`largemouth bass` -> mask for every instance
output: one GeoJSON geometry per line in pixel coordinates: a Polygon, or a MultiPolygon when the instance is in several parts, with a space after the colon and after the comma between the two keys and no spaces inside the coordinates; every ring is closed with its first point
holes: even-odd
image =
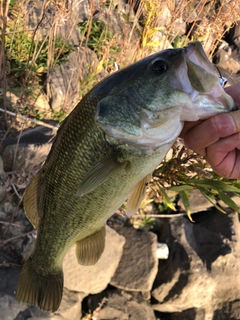
{"type": "Polygon", "coordinates": [[[105,242],[105,222],[127,198],[127,210],[129,214],[135,213],[145,193],[146,185],[150,178],[152,172],[162,160],[182,130],[184,121],[194,121],[232,110],[235,106],[232,98],[226,94],[220,84],[217,71],[207,58],[200,43],[194,42],[186,47],[179,49],[167,49],[143,59],[111,75],[93,88],[74,109],[61,125],[46,162],[27,188],[24,198],[25,212],[34,227],[39,230],[34,252],[24,265],[20,276],[17,293],[17,300],[32,305],[37,304],[40,309],[53,312],[58,309],[62,298],[63,282],[62,261],[69,248],[76,242],[76,255],[79,263],[85,265],[95,264],[103,253],[105,242]]]}

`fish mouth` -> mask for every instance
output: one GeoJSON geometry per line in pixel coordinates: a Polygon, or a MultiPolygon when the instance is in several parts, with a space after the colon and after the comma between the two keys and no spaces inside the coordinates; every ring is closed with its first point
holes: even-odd
{"type": "Polygon", "coordinates": [[[204,50],[203,49],[202,44],[198,41],[194,41],[187,46],[183,48],[186,63],[187,67],[187,75],[193,90],[190,95],[192,99],[193,103],[199,101],[199,104],[203,108],[205,103],[205,108],[214,110],[221,112],[226,112],[230,111],[235,110],[236,107],[231,97],[225,92],[223,84],[223,79],[219,77],[219,73],[217,69],[209,60],[204,50]],[[200,103],[201,99],[203,103],[200,103]]]}
{"type": "Polygon", "coordinates": [[[182,48],[183,52],[185,53],[188,58],[189,58],[194,51],[195,49],[195,45],[194,47],[193,43],[190,43],[190,44],[182,48]]]}

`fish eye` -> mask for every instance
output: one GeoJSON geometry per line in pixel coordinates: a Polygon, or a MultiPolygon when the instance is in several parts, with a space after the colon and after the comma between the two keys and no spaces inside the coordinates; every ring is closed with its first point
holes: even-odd
{"type": "Polygon", "coordinates": [[[160,60],[156,60],[152,63],[151,68],[153,72],[155,72],[159,73],[167,71],[167,70],[169,67],[168,63],[166,61],[160,60]]]}

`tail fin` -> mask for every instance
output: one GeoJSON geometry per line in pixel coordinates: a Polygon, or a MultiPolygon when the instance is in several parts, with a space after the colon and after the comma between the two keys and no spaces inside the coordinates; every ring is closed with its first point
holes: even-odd
{"type": "Polygon", "coordinates": [[[24,265],[20,275],[16,297],[19,302],[27,303],[29,305],[37,305],[42,310],[50,312],[54,312],[58,309],[61,302],[63,289],[63,274],[62,270],[51,274],[43,275],[36,272],[31,262],[31,257],[24,265]]]}

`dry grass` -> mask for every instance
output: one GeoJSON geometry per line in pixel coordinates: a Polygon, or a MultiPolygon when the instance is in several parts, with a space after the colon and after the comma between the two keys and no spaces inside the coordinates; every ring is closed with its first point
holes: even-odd
{"type": "Polygon", "coordinates": [[[152,47],[156,46],[160,50],[165,48],[172,44],[179,46],[185,45],[189,42],[197,39],[203,42],[204,47],[210,58],[214,51],[226,32],[239,20],[240,12],[240,5],[239,1],[235,0],[220,1],[216,0],[211,1],[203,0],[198,1],[190,0],[183,0],[176,2],[172,0],[162,0],[158,1],[152,0],[142,0],[141,4],[138,9],[139,13],[138,14],[139,16],[143,15],[144,23],[141,45],[142,43],[141,51],[138,55],[139,58],[148,54],[152,47]],[[176,24],[181,24],[183,20],[189,27],[187,34],[179,39],[181,28],[177,29],[176,24]],[[154,41],[153,39],[158,31],[162,31],[163,35],[161,41],[154,41]],[[163,20],[165,23],[163,26],[163,20]]]}

